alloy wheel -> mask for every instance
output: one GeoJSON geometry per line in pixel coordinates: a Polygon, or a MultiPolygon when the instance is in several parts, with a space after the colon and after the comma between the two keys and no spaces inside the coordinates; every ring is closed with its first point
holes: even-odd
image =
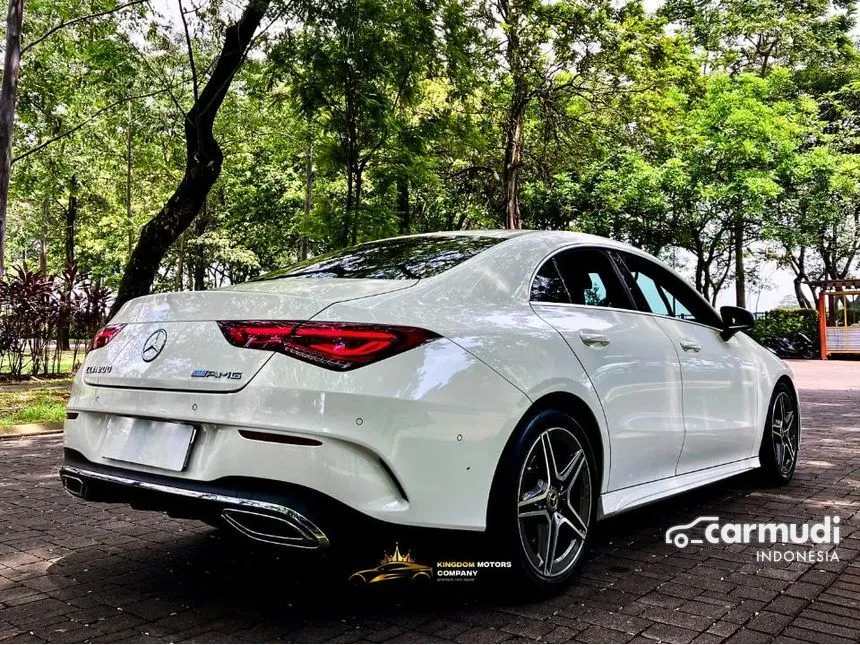
{"type": "Polygon", "coordinates": [[[772,421],[771,431],[775,462],[780,473],[787,476],[794,468],[797,457],[798,448],[799,426],[795,406],[790,396],[785,392],[780,392],[774,400],[771,417],[772,421]]]}
{"type": "Polygon", "coordinates": [[[520,473],[517,497],[517,510],[519,537],[526,557],[536,573],[546,579],[559,578],[569,571],[577,562],[585,544],[591,519],[592,491],[591,473],[583,447],[577,438],[567,429],[555,427],[542,432],[529,448],[520,473]]]}

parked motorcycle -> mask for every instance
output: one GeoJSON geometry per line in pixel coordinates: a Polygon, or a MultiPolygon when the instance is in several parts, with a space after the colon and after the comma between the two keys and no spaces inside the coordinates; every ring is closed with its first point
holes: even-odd
{"type": "Polygon", "coordinates": [[[786,359],[811,359],[818,358],[819,350],[809,336],[801,332],[797,332],[792,338],[784,337],[773,338],[765,344],[765,347],[781,358],[786,359]]]}

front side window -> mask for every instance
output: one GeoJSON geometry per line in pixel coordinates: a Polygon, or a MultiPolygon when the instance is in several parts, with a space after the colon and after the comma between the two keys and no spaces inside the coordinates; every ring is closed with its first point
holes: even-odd
{"type": "Polygon", "coordinates": [[[601,307],[628,308],[629,304],[623,288],[608,257],[597,249],[574,249],[560,253],[546,261],[536,276],[532,286],[531,300],[538,302],[561,303],[601,307]]]}
{"type": "Polygon", "coordinates": [[[637,272],[633,274],[633,278],[644,298],[651,312],[656,314],[668,316],[673,316],[671,309],[665,294],[653,279],[641,272],[637,272]]]}
{"type": "Polygon", "coordinates": [[[451,236],[424,236],[389,239],[357,245],[305,261],[269,273],[257,279],[262,280],[295,278],[420,279],[437,275],[504,241],[502,237],[456,235],[451,236]]]}
{"type": "Polygon", "coordinates": [[[621,254],[622,262],[628,274],[629,287],[639,301],[640,308],[655,314],[696,322],[715,327],[720,327],[720,320],[718,315],[695,290],[678,278],[658,265],[642,257],[627,253],[621,254]]]}

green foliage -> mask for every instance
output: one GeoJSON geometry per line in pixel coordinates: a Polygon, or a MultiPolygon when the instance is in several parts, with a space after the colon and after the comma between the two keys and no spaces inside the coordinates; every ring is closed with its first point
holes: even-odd
{"type": "Polygon", "coordinates": [[[791,340],[797,333],[805,333],[816,345],[819,341],[818,312],[814,309],[775,309],[757,319],[755,329],[750,333],[759,343],[766,344],[776,338],[787,338],[791,340]]]}
{"type": "MultiPolygon", "coordinates": [[[[215,134],[225,154],[223,171],[201,214],[163,259],[154,289],[217,288],[359,240],[444,229],[497,227],[503,222],[513,173],[524,227],[593,232],[629,242],[675,261],[712,301],[734,281],[738,235],[749,281],[757,281],[756,264],[773,260],[796,272],[798,304],[811,304],[816,296],[803,281],[855,275],[860,251],[860,66],[853,38],[855,1],[668,0],[657,15],[646,14],[641,1],[574,0],[305,0],[273,4],[272,24],[241,69],[219,114],[215,134]],[[519,161],[507,163],[511,141],[518,141],[519,161]]],[[[71,255],[94,280],[115,289],[140,230],[172,194],[184,170],[184,114],[194,95],[190,57],[182,22],[143,3],[129,10],[68,25],[25,52],[22,65],[9,219],[8,265],[27,264],[58,275],[71,255]]],[[[184,4],[198,85],[204,81],[236,7],[216,0],[184,4]]],[[[119,5],[115,0],[28,0],[24,44],[62,22],[119,5]]]]}

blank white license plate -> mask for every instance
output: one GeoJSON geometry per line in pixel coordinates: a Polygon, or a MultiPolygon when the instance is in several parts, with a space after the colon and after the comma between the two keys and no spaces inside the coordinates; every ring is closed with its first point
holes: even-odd
{"type": "Polygon", "coordinates": [[[109,419],[102,449],[102,456],[107,459],[148,466],[173,471],[182,471],[186,466],[196,429],[191,425],[129,417],[116,416],[109,419]]]}

